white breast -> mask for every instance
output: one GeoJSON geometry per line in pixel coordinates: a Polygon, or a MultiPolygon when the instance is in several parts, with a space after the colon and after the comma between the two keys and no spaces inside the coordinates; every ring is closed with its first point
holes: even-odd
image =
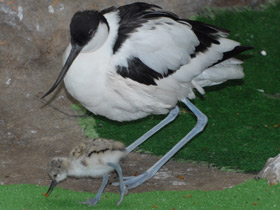
{"type": "MultiPolygon", "coordinates": [[[[105,94],[108,92],[107,87],[106,80],[108,72],[112,67],[110,65],[110,60],[112,53],[112,46],[115,41],[115,37],[117,36],[117,28],[118,16],[114,13],[110,13],[106,16],[110,21],[110,32],[105,42],[102,47],[97,50],[93,51],[86,50],[81,52],[74,61],[68,71],[64,79],[65,86],[69,93],[77,100],[89,110],[95,113],[99,113],[99,108],[106,100],[105,94]]],[[[66,59],[70,52],[71,46],[69,45],[66,50],[64,55],[63,62],[65,63],[66,59]]]]}
{"type": "MultiPolygon", "coordinates": [[[[108,63],[109,57],[109,53],[103,53],[102,50],[98,50],[98,51],[86,53],[80,53],[71,66],[66,75],[64,79],[65,86],[70,94],[76,99],[86,106],[90,105],[91,106],[96,106],[102,101],[103,97],[103,92],[106,92],[106,88],[105,84],[106,78],[106,70],[108,63]]],[[[69,51],[69,47],[68,47],[65,54],[69,51]]]]}

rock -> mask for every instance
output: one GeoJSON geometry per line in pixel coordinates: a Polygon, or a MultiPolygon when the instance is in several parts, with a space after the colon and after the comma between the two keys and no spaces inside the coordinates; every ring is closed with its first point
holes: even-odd
{"type": "Polygon", "coordinates": [[[280,154],[273,158],[269,158],[266,163],[264,167],[260,173],[258,174],[256,178],[264,178],[271,184],[275,184],[279,182],[280,182],[280,154]]]}

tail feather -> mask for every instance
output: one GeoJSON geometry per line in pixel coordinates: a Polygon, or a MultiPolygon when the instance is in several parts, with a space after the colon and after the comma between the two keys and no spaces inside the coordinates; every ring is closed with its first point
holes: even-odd
{"type": "Polygon", "coordinates": [[[210,67],[222,62],[239,54],[243,52],[248,50],[253,49],[253,47],[247,46],[236,46],[233,50],[229,51],[223,53],[223,58],[212,65],[210,67]]]}
{"type": "Polygon", "coordinates": [[[208,68],[202,72],[202,73],[193,79],[199,86],[203,87],[208,86],[217,85],[232,79],[242,79],[244,76],[243,69],[241,65],[242,63],[243,62],[235,58],[230,58],[228,59],[208,68]]]}

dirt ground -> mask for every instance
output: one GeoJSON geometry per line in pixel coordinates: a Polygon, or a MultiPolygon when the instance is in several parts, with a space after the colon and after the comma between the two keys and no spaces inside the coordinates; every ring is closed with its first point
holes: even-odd
{"type": "MultiPolygon", "coordinates": [[[[77,123],[76,114],[70,108],[72,101],[61,86],[51,100],[46,101],[39,98],[49,89],[60,71],[62,54],[69,40],[68,23],[74,11],[83,9],[100,8],[111,5],[115,2],[110,0],[100,1],[93,5],[91,0],[85,1],[81,4],[76,1],[46,1],[40,0],[35,2],[30,0],[24,1],[19,0],[11,1],[2,0],[0,4],[0,26],[1,30],[0,37],[0,184],[17,184],[22,183],[44,185],[49,185],[49,180],[46,170],[49,159],[56,156],[66,156],[72,148],[86,138],[77,123]]],[[[254,175],[220,171],[203,165],[170,161],[151,179],[129,192],[139,192],[157,190],[185,190],[189,189],[212,190],[219,190],[231,187],[255,176],[254,175]]],[[[156,0],[149,3],[158,3],[163,7],[186,17],[199,11],[205,6],[215,6],[249,5],[253,6],[263,2],[263,0],[242,0],[230,1],[234,4],[229,5],[223,0],[212,1],[193,1],[160,1],[156,0]]],[[[143,154],[133,153],[123,163],[124,176],[129,176],[141,173],[154,163],[159,158],[143,154]]],[[[70,179],[60,184],[60,187],[81,191],[96,192],[101,183],[100,179],[70,179]]],[[[118,187],[109,186],[105,191],[118,191],[118,187]]],[[[119,4],[128,3],[132,1],[118,1],[119,4]]],[[[110,182],[117,175],[112,174],[110,182]]]]}
{"type": "MultiPolygon", "coordinates": [[[[159,190],[161,191],[168,190],[220,190],[232,187],[254,177],[254,174],[248,174],[229,172],[225,172],[211,168],[206,165],[195,164],[191,163],[184,163],[171,160],[152,178],[140,186],[129,191],[132,192],[143,192],[159,190]]],[[[0,176],[1,184],[20,184],[24,183],[29,184],[34,184],[48,186],[50,182],[46,169],[48,160],[55,156],[61,156],[63,152],[59,149],[62,145],[53,143],[51,147],[46,149],[39,147],[22,147],[17,145],[9,146],[1,146],[0,152],[1,166],[1,172],[0,176]]],[[[158,157],[151,156],[146,154],[132,153],[122,162],[123,171],[124,175],[128,176],[140,174],[140,173],[145,171],[151,164],[157,161],[158,157]]],[[[96,192],[99,188],[101,184],[101,179],[93,179],[87,178],[81,179],[69,178],[58,186],[60,187],[75,190],[75,191],[96,192]]],[[[105,191],[110,192],[118,192],[120,189],[109,184],[105,191]]],[[[112,173],[110,177],[110,182],[117,181],[118,179],[116,174],[112,173]]]]}
{"type": "MultiPolygon", "coordinates": [[[[49,161],[52,157],[61,156],[67,156],[70,150],[81,141],[85,139],[75,117],[69,116],[78,114],[69,109],[70,102],[62,90],[62,94],[49,105],[43,106],[46,101],[42,101],[35,95],[31,102],[33,109],[31,112],[40,113],[41,118],[37,118],[38,115],[26,114],[23,119],[19,118],[16,123],[13,121],[6,123],[13,124],[10,131],[6,131],[1,130],[1,134],[7,134],[1,138],[0,157],[0,169],[1,167],[0,180],[0,184],[18,184],[22,183],[48,186],[50,182],[46,169],[49,161]],[[23,128],[26,133],[26,137],[18,137],[16,133],[21,133],[23,128]],[[35,121],[33,125],[21,123],[21,119],[28,122],[35,121]],[[57,111],[58,107],[68,115],[57,111]],[[36,119],[32,118],[36,115],[36,119]]],[[[254,177],[254,174],[246,174],[230,172],[226,172],[200,164],[187,163],[171,160],[151,179],[135,189],[130,190],[130,192],[143,192],[157,190],[220,190],[234,186],[254,177]]],[[[143,172],[160,158],[149,155],[133,152],[122,162],[124,176],[130,176],[139,174],[143,172]]],[[[58,186],[78,191],[95,192],[99,187],[101,183],[101,179],[79,179],[69,178],[58,186]]],[[[120,188],[109,185],[105,190],[109,192],[117,192],[120,188]]],[[[117,181],[117,176],[114,172],[110,178],[110,182],[117,181]]]]}

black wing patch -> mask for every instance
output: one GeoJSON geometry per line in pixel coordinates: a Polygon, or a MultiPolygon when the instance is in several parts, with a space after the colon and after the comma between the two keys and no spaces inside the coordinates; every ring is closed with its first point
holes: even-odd
{"type": "Polygon", "coordinates": [[[201,52],[205,52],[212,44],[220,44],[219,40],[218,42],[219,34],[222,33],[226,35],[227,35],[231,32],[229,30],[218,27],[200,22],[201,21],[185,20],[187,19],[183,20],[181,20],[190,24],[192,27],[193,32],[194,32],[198,39],[200,43],[196,48],[194,54],[191,55],[191,57],[195,57],[197,53],[201,52]]]}
{"type": "Polygon", "coordinates": [[[128,60],[128,67],[118,66],[116,67],[118,75],[119,74],[125,78],[129,78],[140,83],[147,85],[156,85],[155,79],[161,79],[175,72],[175,71],[170,70],[169,69],[167,74],[163,75],[157,72],[150,68],[146,65],[138,58],[134,58],[128,60]]]}
{"type": "MultiPolygon", "coordinates": [[[[201,52],[205,52],[208,48],[210,48],[212,44],[221,44],[218,40],[222,33],[223,36],[228,36],[230,32],[229,30],[219,27],[197,21],[183,19],[182,21],[188,22],[187,23],[191,24],[192,28],[192,29],[196,35],[200,43],[197,47],[196,45],[195,52],[190,56],[193,58],[195,57],[197,53],[201,52]]],[[[223,53],[223,58],[210,66],[209,67],[213,66],[224,61],[241,53],[248,50],[253,49],[253,47],[241,46],[236,46],[233,50],[226,52],[223,53]]]]}

